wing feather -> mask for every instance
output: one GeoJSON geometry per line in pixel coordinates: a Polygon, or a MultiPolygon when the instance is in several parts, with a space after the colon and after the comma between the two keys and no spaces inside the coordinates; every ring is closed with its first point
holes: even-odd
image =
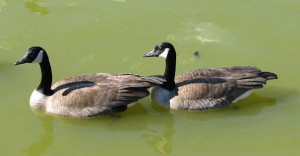
{"type": "Polygon", "coordinates": [[[256,67],[250,66],[236,66],[229,68],[215,68],[194,70],[180,75],[175,78],[177,88],[176,93],[181,104],[177,104],[178,107],[182,107],[186,109],[208,109],[217,108],[228,104],[249,90],[263,87],[267,80],[266,76],[267,77],[276,78],[278,76],[272,73],[265,74],[261,74],[261,70],[256,67]],[[260,75],[266,75],[263,77],[260,75]]]}
{"type": "Polygon", "coordinates": [[[51,96],[50,105],[48,105],[48,112],[60,112],[60,114],[76,116],[92,116],[112,112],[118,110],[125,110],[128,104],[132,103],[144,97],[149,95],[149,91],[147,89],[155,85],[162,84],[165,80],[161,78],[155,77],[144,77],[132,74],[113,74],[97,73],[99,74],[82,75],[71,77],[58,82],[53,85],[52,88],[54,90],[54,94],[51,96]]]}

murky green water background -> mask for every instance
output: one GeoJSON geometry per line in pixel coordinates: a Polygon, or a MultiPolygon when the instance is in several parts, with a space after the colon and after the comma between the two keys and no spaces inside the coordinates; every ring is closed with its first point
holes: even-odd
{"type": "Polygon", "coordinates": [[[300,1],[292,0],[255,0],[251,1],[197,0],[184,1],[174,0],[107,0],[99,1],[77,0],[27,0],[23,2],[14,0],[0,0],[0,126],[0,155],[120,155],[241,155],[245,156],[249,155],[298,155],[300,151],[300,107],[299,86],[300,12],[300,1]],[[13,63],[22,57],[28,48],[35,45],[42,46],[48,51],[53,69],[54,81],[77,74],[102,72],[119,73],[136,73],[142,75],[162,74],[164,70],[164,59],[145,59],[141,57],[153,48],[156,43],[162,41],[169,41],[175,45],[178,53],[177,74],[193,69],[215,67],[226,67],[236,65],[255,65],[264,70],[279,74],[279,80],[270,81],[265,88],[257,91],[248,98],[221,110],[205,112],[170,111],[151,102],[149,97],[140,100],[137,104],[118,116],[109,116],[91,119],[76,119],[52,116],[31,110],[29,106],[30,94],[40,81],[40,68],[36,65],[27,65],[15,67],[13,63]],[[194,51],[199,51],[200,57],[193,56],[194,51]]]}

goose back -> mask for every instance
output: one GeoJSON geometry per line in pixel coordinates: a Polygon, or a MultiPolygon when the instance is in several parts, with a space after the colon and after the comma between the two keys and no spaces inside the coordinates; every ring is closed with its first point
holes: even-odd
{"type": "Polygon", "coordinates": [[[277,78],[276,74],[265,72],[261,72],[261,70],[256,67],[250,66],[235,66],[230,68],[218,68],[202,69],[190,71],[180,75],[175,78],[176,85],[175,92],[175,96],[170,101],[170,107],[174,109],[211,109],[223,107],[227,105],[243,95],[249,91],[259,88],[263,87],[267,80],[277,78]]]}
{"type": "Polygon", "coordinates": [[[166,61],[165,72],[164,76],[167,82],[163,83],[163,85],[157,86],[153,89],[151,97],[155,102],[173,109],[188,109],[192,110],[205,109],[212,109],[226,106],[230,103],[246,97],[248,95],[255,89],[263,87],[267,80],[277,79],[277,75],[270,72],[262,72],[259,68],[251,66],[236,66],[229,68],[215,68],[194,70],[175,77],[176,65],[176,52],[174,46],[168,42],[161,42],[156,45],[153,50],[144,55],[144,57],[163,57],[166,61]]]}
{"type": "Polygon", "coordinates": [[[75,76],[64,79],[52,85],[52,71],[48,55],[46,51],[42,47],[36,46],[30,48],[20,60],[15,63],[15,65],[19,65],[29,63],[38,63],[40,67],[42,76],[40,83],[30,96],[30,106],[51,113],[61,115],[77,117],[87,117],[125,111],[127,109],[127,105],[149,95],[149,91],[147,89],[155,85],[162,85],[165,81],[164,79],[156,76],[145,77],[132,74],[109,74],[103,73],[75,76]]]}
{"type": "Polygon", "coordinates": [[[110,113],[115,113],[124,111],[127,109],[127,105],[149,95],[149,91],[147,89],[155,85],[161,84],[164,80],[160,78],[156,77],[144,77],[132,74],[115,74],[97,73],[99,74],[81,75],[72,77],[64,79],[54,84],[52,88],[54,91],[53,95],[49,97],[44,107],[47,112],[68,116],[82,117],[102,115],[110,113]]]}

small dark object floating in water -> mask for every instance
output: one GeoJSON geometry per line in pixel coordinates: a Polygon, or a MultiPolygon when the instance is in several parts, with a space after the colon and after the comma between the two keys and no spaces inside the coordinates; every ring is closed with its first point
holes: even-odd
{"type": "Polygon", "coordinates": [[[200,52],[196,51],[194,52],[194,56],[199,57],[199,53],[200,52]]]}

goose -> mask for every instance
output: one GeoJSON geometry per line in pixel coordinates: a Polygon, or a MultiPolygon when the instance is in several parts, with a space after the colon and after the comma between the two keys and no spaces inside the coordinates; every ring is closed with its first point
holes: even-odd
{"type": "Polygon", "coordinates": [[[161,78],[153,76],[145,77],[134,74],[115,74],[101,73],[81,75],[66,78],[52,85],[52,71],[48,55],[42,47],[36,46],[30,48],[24,56],[14,64],[17,65],[28,63],[38,63],[41,70],[41,80],[39,85],[32,93],[30,99],[30,106],[33,108],[47,112],[47,113],[65,116],[80,117],[90,117],[102,115],[122,112],[126,110],[128,105],[135,102],[140,99],[145,97],[150,94],[147,89],[153,86],[162,84],[165,80],[161,78]]]}
{"type": "Polygon", "coordinates": [[[143,56],[146,57],[161,57],[167,60],[166,61],[165,72],[163,76],[166,80],[163,84],[156,86],[152,89],[151,96],[152,100],[156,103],[172,109],[183,110],[207,110],[225,107],[231,103],[247,97],[256,89],[263,87],[267,80],[277,79],[277,75],[270,72],[262,72],[259,68],[252,66],[235,66],[228,68],[214,68],[193,70],[182,74],[175,77],[176,63],[176,52],[174,47],[171,43],[165,42],[157,44],[153,50],[143,56]]]}

